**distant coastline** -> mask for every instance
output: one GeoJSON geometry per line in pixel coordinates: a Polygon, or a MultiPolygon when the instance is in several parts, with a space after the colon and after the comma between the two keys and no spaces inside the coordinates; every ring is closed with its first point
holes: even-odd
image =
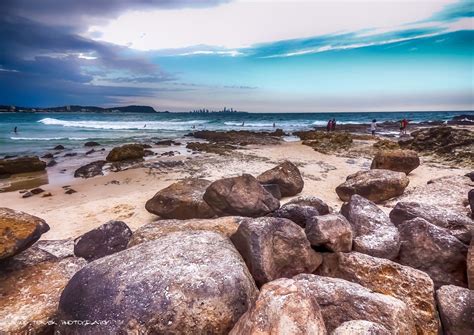
{"type": "Polygon", "coordinates": [[[40,107],[26,107],[14,106],[0,105],[0,113],[69,113],[169,113],[169,111],[156,111],[153,107],[149,106],[132,105],[106,108],[94,106],[68,105],[67,106],[51,107],[44,108],[40,107]]]}

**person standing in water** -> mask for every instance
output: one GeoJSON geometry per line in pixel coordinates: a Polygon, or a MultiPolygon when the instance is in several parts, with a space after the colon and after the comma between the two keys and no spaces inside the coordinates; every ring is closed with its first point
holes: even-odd
{"type": "Polygon", "coordinates": [[[371,125],[370,129],[373,137],[374,135],[375,137],[376,127],[376,119],[373,119],[371,125]]]}
{"type": "Polygon", "coordinates": [[[335,131],[336,129],[336,120],[334,117],[332,120],[331,127],[331,131],[335,131]]]}
{"type": "Polygon", "coordinates": [[[333,120],[329,119],[327,125],[327,132],[330,132],[332,128],[332,121],[333,120]]]}
{"type": "Polygon", "coordinates": [[[14,128],[14,133],[17,134],[17,130],[18,130],[16,125],[14,128]]]}

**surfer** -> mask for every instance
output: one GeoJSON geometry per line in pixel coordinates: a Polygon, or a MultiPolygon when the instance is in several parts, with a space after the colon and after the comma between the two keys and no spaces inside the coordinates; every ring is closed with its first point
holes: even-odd
{"type": "Polygon", "coordinates": [[[15,126],[14,129],[14,133],[17,134],[18,128],[17,130],[17,126],[15,126]]]}

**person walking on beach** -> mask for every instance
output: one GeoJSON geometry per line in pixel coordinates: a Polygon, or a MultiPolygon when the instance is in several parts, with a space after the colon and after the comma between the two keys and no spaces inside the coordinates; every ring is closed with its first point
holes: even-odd
{"type": "Polygon", "coordinates": [[[400,121],[400,135],[406,135],[406,130],[408,123],[408,122],[404,117],[404,119],[400,121]]]}
{"type": "Polygon", "coordinates": [[[336,129],[336,120],[334,117],[332,120],[331,127],[331,131],[335,131],[336,129]]]}
{"type": "Polygon", "coordinates": [[[327,132],[330,132],[332,128],[332,121],[333,120],[329,119],[327,125],[327,132]]]}
{"type": "Polygon", "coordinates": [[[370,129],[373,137],[374,135],[375,137],[376,127],[376,119],[373,119],[371,125],[370,129]]]}

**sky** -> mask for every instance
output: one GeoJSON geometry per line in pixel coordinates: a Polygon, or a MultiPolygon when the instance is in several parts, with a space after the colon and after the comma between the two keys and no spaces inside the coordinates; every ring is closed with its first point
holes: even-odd
{"type": "Polygon", "coordinates": [[[474,110],[474,0],[366,1],[202,0],[1,0],[0,5],[0,104],[34,107],[42,107],[77,104],[84,105],[111,106],[135,104],[153,106],[156,110],[185,111],[202,108],[212,109],[231,108],[251,112],[313,112],[474,110]]]}

